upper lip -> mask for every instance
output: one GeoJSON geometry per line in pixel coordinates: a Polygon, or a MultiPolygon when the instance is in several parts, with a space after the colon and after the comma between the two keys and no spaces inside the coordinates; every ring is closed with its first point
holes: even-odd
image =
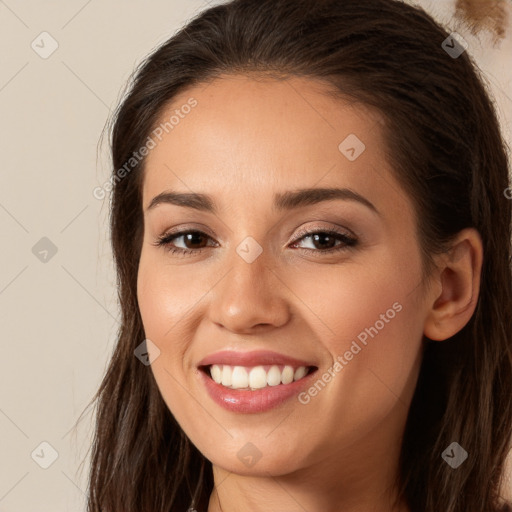
{"type": "Polygon", "coordinates": [[[241,366],[250,367],[262,365],[288,365],[296,368],[302,366],[308,367],[313,365],[312,363],[275,352],[269,351],[252,351],[248,352],[232,351],[225,350],[214,353],[202,359],[197,366],[206,366],[216,364],[224,364],[232,366],[241,366]]]}

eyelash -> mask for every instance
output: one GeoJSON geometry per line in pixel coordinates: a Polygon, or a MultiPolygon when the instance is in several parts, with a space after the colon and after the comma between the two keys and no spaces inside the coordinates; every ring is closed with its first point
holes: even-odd
{"type": "MultiPolygon", "coordinates": [[[[335,237],[343,242],[341,245],[325,250],[317,249],[299,248],[299,250],[316,253],[330,254],[345,250],[355,246],[359,243],[357,239],[346,234],[332,229],[320,229],[322,230],[304,231],[299,233],[299,237],[293,243],[294,245],[303,239],[318,234],[324,234],[335,237]]],[[[175,247],[170,243],[175,239],[188,234],[196,234],[203,235],[210,238],[206,233],[198,230],[186,230],[173,233],[167,233],[159,237],[153,245],[160,247],[164,247],[169,253],[181,256],[190,256],[201,253],[206,248],[192,249],[184,249],[175,247]]]]}

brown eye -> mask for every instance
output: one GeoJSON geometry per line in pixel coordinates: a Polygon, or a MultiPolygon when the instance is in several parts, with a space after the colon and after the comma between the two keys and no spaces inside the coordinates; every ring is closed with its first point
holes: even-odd
{"type": "Polygon", "coordinates": [[[294,246],[302,240],[309,238],[312,240],[313,248],[302,247],[304,250],[316,252],[327,253],[340,250],[344,250],[348,248],[357,245],[357,239],[344,233],[333,230],[323,229],[325,230],[318,230],[309,232],[301,233],[302,234],[301,238],[294,242],[294,246]]]}
{"type": "Polygon", "coordinates": [[[172,253],[190,254],[199,253],[202,249],[206,247],[205,243],[210,237],[201,231],[193,230],[183,231],[174,233],[166,234],[158,238],[154,245],[164,247],[172,253]],[[183,240],[184,248],[179,247],[175,247],[175,240],[178,240],[182,238],[183,240]]]}

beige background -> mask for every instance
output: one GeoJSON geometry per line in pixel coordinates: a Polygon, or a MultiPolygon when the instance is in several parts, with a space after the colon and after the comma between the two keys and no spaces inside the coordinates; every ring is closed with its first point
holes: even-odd
{"type": "MultiPolygon", "coordinates": [[[[125,82],[138,62],[199,10],[214,4],[199,0],[154,0],[150,3],[139,0],[58,0],[41,2],[33,0],[0,0],[0,163],[0,230],[2,253],[0,271],[0,315],[3,335],[0,369],[0,512],[55,512],[84,510],[88,465],[78,468],[89,448],[93,414],[86,414],[75,432],[71,429],[98,387],[114,344],[119,315],[107,228],[108,199],[101,201],[93,198],[92,190],[108,179],[109,166],[106,144],[98,149],[98,141],[106,121],[121,96],[125,82]],[[46,470],[39,466],[52,462],[52,449],[59,456],[46,470]],[[53,45],[58,44],[57,50],[47,58],[42,57],[53,45]],[[58,251],[53,255],[50,242],[58,251]]],[[[511,141],[512,99],[512,76],[503,63],[512,56],[511,33],[500,49],[492,50],[485,38],[466,37],[471,51],[487,74],[499,105],[500,117],[507,139],[511,141]]],[[[451,2],[421,2],[441,20],[466,33],[452,19],[451,2]]],[[[512,481],[506,491],[512,497],[512,481]]]]}

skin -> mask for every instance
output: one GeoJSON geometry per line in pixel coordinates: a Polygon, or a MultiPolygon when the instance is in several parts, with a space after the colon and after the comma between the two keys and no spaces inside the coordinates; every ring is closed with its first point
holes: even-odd
{"type": "MultiPolygon", "coordinates": [[[[199,103],[147,156],[143,188],[144,236],[138,276],[138,299],[146,335],[161,351],[151,366],[162,397],[189,438],[213,464],[215,486],[207,511],[289,511],[328,512],[409,511],[405,504],[391,508],[396,491],[393,485],[405,423],[421,364],[423,335],[440,342],[460,330],[470,320],[478,296],[482,254],[481,239],[471,228],[460,233],[451,252],[436,258],[438,267],[428,282],[421,280],[421,257],[412,202],[393,175],[384,153],[383,126],[378,114],[358,105],[328,97],[325,83],[302,78],[256,80],[249,75],[228,75],[182,92],[162,114],[162,121],[193,96],[199,103]],[[242,351],[268,349],[315,363],[321,376],[345,353],[361,331],[372,326],[396,302],[403,307],[324,388],[305,405],[294,398],[267,412],[255,414],[230,413],[212,401],[201,383],[196,365],[205,356],[224,349],[242,351]],[[284,212],[272,209],[273,194],[305,187],[341,187],[357,192],[373,204],[379,213],[355,201],[334,199],[284,212]],[[167,203],[146,209],[156,195],[169,190],[210,194],[218,208],[217,215],[167,203]],[[360,243],[331,254],[311,236],[297,236],[299,228],[317,231],[328,228],[355,235],[360,243]],[[202,251],[183,258],[153,244],[172,228],[195,229],[207,233],[194,243],[181,236],[172,240],[175,247],[202,251]],[[355,134],[367,147],[356,160],[350,162],[337,147],[350,134],[355,134]],[[263,252],[250,264],[235,249],[247,237],[255,238],[263,252]],[[262,457],[249,468],[236,455],[249,441],[257,447],[262,457]]],[[[340,240],[327,247],[343,245],[340,240]]]]}

